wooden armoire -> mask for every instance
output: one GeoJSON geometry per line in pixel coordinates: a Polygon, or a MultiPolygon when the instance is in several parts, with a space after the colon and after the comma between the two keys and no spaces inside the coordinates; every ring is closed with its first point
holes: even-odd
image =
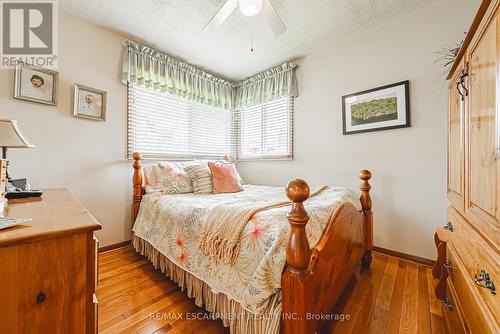
{"type": "Polygon", "coordinates": [[[449,333],[458,334],[463,333],[496,334],[500,333],[500,117],[500,0],[484,0],[465,39],[460,51],[449,75],[448,132],[448,196],[450,205],[448,209],[448,220],[443,228],[438,229],[435,240],[438,251],[438,258],[432,274],[439,279],[435,294],[442,300],[444,320],[449,333]]]}

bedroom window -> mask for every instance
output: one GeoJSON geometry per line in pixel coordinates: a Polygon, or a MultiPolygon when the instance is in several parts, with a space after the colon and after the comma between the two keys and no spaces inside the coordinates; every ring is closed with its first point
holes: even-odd
{"type": "Polygon", "coordinates": [[[238,160],[268,159],[288,159],[293,158],[293,97],[284,97],[263,104],[249,107],[240,110],[238,119],[239,139],[238,160]]]}
{"type": "Polygon", "coordinates": [[[130,159],[134,151],[140,151],[144,158],[163,159],[185,159],[208,158],[219,158],[231,152],[232,124],[231,112],[223,109],[189,101],[182,98],[137,85],[128,85],[128,155],[130,159]]]}

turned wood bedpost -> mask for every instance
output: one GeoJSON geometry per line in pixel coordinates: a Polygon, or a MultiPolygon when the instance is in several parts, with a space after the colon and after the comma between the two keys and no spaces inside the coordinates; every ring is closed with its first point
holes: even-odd
{"type": "Polygon", "coordinates": [[[143,189],[142,182],[143,184],[142,173],[142,167],[141,163],[142,155],[140,152],[134,152],[133,155],[134,162],[133,165],[134,170],[133,179],[133,201],[131,207],[131,222],[132,226],[134,225],[139,209],[142,198],[143,193],[143,189]]]}
{"type": "Polygon", "coordinates": [[[309,219],[309,217],[304,207],[303,202],[310,196],[310,190],[308,184],[303,180],[295,179],[288,182],[286,189],[287,196],[292,202],[292,207],[290,211],[287,215],[288,220],[291,226],[291,232],[286,252],[286,258],[288,266],[292,271],[302,271],[307,269],[309,263],[311,252],[309,243],[305,231],[305,227],[309,219]]]}
{"type": "Polygon", "coordinates": [[[309,217],[304,207],[303,202],[310,196],[310,190],[308,185],[305,181],[298,179],[290,180],[285,188],[287,196],[292,202],[292,207],[287,216],[291,229],[290,235],[286,251],[286,267],[282,277],[282,288],[285,292],[282,301],[282,320],[283,332],[286,334],[310,334],[313,329],[309,326],[313,325],[310,321],[306,321],[306,314],[308,306],[308,296],[305,290],[305,280],[308,270],[311,255],[311,251],[305,230],[309,217]]]}
{"type": "Polygon", "coordinates": [[[371,172],[367,170],[362,170],[359,175],[359,177],[362,181],[360,187],[361,193],[360,200],[364,215],[365,215],[366,246],[366,250],[364,255],[362,259],[362,263],[364,267],[369,267],[372,261],[373,237],[373,222],[372,203],[370,193],[371,186],[368,181],[371,179],[371,172]]]}

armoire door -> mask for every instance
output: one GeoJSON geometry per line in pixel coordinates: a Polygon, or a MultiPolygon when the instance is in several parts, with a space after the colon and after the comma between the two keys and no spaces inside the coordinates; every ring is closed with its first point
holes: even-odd
{"type": "Polygon", "coordinates": [[[465,63],[462,60],[462,66],[459,66],[450,80],[448,90],[448,152],[448,188],[447,186],[448,197],[452,205],[460,211],[464,211],[464,149],[465,145],[464,138],[464,126],[466,98],[465,78],[463,76],[465,63]]]}
{"type": "Polygon", "coordinates": [[[469,73],[469,100],[468,117],[469,125],[468,134],[467,171],[468,177],[466,186],[467,190],[466,209],[470,222],[491,242],[498,248],[500,244],[500,159],[498,112],[498,101],[499,89],[498,85],[499,69],[499,60],[500,20],[498,9],[491,17],[491,21],[478,36],[476,41],[471,44],[468,51],[469,73]]]}

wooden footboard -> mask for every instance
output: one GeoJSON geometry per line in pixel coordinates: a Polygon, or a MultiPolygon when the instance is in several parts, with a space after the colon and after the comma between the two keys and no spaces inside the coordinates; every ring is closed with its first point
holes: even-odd
{"type": "Polygon", "coordinates": [[[344,203],[336,211],[330,220],[322,236],[314,248],[310,249],[305,231],[305,227],[309,219],[303,203],[309,196],[309,187],[305,181],[296,179],[291,181],[287,184],[286,191],[288,197],[293,203],[292,208],[288,215],[288,219],[291,226],[291,233],[286,253],[287,265],[282,275],[282,322],[283,332],[287,334],[304,334],[315,333],[324,325],[325,319],[333,319],[332,310],[339,296],[360,264],[360,259],[364,266],[369,266],[371,262],[371,253],[373,245],[372,236],[372,218],[369,180],[371,176],[369,171],[364,170],[360,173],[362,194],[360,199],[363,211],[358,211],[352,203],[344,203]]]}

